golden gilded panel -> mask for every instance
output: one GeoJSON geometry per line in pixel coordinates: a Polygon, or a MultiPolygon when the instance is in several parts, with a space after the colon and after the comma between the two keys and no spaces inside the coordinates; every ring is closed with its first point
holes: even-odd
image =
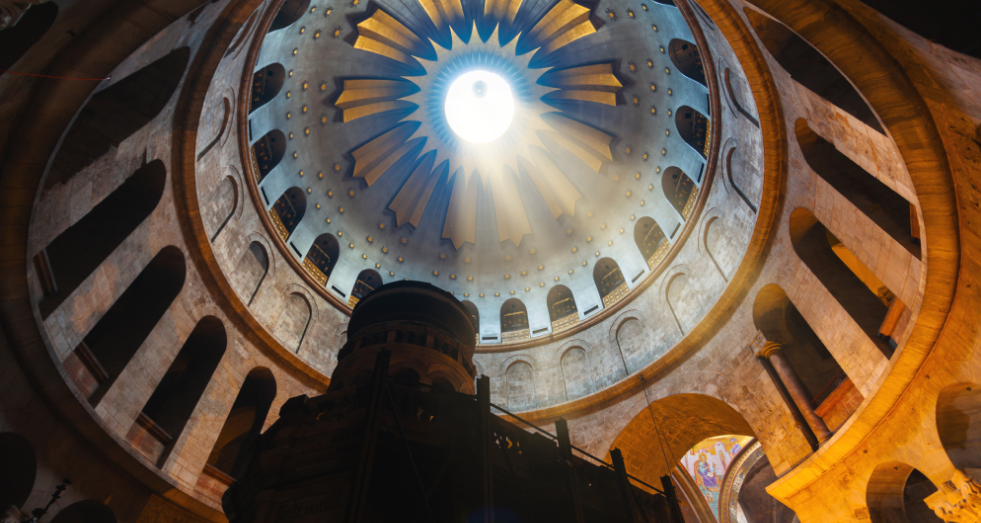
{"type": "Polygon", "coordinates": [[[416,145],[417,141],[405,142],[417,127],[409,123],[399,125],[365,144],[351,153],[355,160],[353,178],[364,178],[369,186],[373,183],[416,145]]]}
{"type": "Polygon", "coordinates": [[[708,157],[711,140],[711,120],[706,119],[706,131],[704,148],[703,152],[703,156],[708,157]]]}
{"type": "Polygon", "coordinates": [[[693,210],[699,193],[699,186],[694,186],[682,211],[683,218],[687,221],[693,210]]]}
{"type": "Polygon", "coordinates": [[[287,241],[289,237],[290,233],[286,228],[279,216],[275,211],[275,209],[270,209],[269,214],[273,223],[275,228],[279,234],[283,241],[287,241]]]}
{"type": "MultiPolygon", "coordinates": [[[[429,201],[441,178],[442,169],[432,170],[432,160],[422,160],[412,174],[389,205],[389,209],[396,213],[397,227],[410,222],[414,227],[418,227],[423,213],[429,201]]],[[[430,158],[435,157],[435,153],[428,155],[430,158]]]]}
{"type": "Polygon", "coordinates": [[[352,295],[349,298],[348,302],[348,306],[353,309],[360,300],[360,299],[352,295]]]}
{"type": "Polygon", "coordinates": [[[514,343],[523,341],[530,340],[530,329],[521,329],[523,330],[504,332],[502,334],[502,343],[514,343]]]}
{"type": "Polygon", "coordinates": [[[671,245],[669,241],[666,238],[658,247],[656,250],[647,261],[647,264],[652,271],[658,263],[663,260],[667,253],[670,249],[671,245]]]}
{"type": "Polygon", "coordinates": [[[327,276],[307,257],[305,257],[302,264],[309,274],[322,286],[326,286],[327,280],[327,276]]]}
{"type": "Polygon", "coordinates": [[[437,29],[442,30],[448,25],[452,24],[464,19],[463,7],[460,0],[420,0],[420,4],[433,22],[437,29]]]}
{"type": "Polygon", "coordinates": [[[355,48],[371,52],[411,65],[417,64],[415,60],[411,55],[415,54],[423,45],[422,41],[410,30],[393,17],[379,8],[368,18],[357,24],[358,36],[354,44],[355,48]]]}
{"type": "Polygon", "coordinates": [[[484,9],[484,13],[485,17],[491,17],[495,20],[509,23],[513,23],[515,17],[522,3],[522,0],[485,0],[484,9]]]}
{"type": "Polygon", "coordinates": [[[580,322],[579,316],[577,312],[567,316],[551,322],[553,334],[576,324],[580,322]]]}
{"type": "Polygon", "coordinates": [[[415,105],[410,102],[396,99],[403,95],[405,91],[405,82],[393,80],[371,79],[344,80],[342,92],[335,104],[338,108],[342,109],[344,122],[349,122],[362,117],[389,111],[414,107],[415,105]]]}
{"type": "Polygon", "coordinates": [[[625,281],[624,283],[619,286],[615,289],[603,297],[603,303],[605,308],[611,306],[624,297],[628,292],[628,287],[625,281]]]}
{"type": "Polygon", "coordinates": [[[589,9],[569,0],[560,0],[532,29],[529,34],[541,45],[542,51],[546,54],[551,53],[565,45],[582,37],[595,33],[595,29],[589,19],[591,14],[589,9]]]}
{"type": "Polygon", "coordinates": [[[475,243],[476,208],[477,190],[480,184],[480,176],[472,176],[468,182],[461,169],[454,177],[452,193],[441,238],[450,239],[457,250],[466,242],[475,243]]]}
{"type": "Polygon", "coordinates": [[[612,106],[616,106],[616,95],[623,86],[614,73],[612,63],[606,63],[577,67],[549,73],[548,78],[548,85],[562,89],[549,95],[554,98],[574,100],[604,104],[612,106]]]}

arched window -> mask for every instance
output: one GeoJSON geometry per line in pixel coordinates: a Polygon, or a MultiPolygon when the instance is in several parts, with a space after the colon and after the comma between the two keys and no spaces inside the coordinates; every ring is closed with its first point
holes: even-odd
{"type": "Polygon", "coordinates": [[[908,251],[919,259],[921,255],[919,239],[914,237],[913,231],[918,229],[917,217],[911,203],[891,189],[839,151],[834,145],[823,138],[810,128],[806,120],[800,118],[796,123],[796,135],[806,162],[817,174],[867,216],[908,251]]]}
{"type": "Polygon", "coordinates": [[[874,112],[846,77],[818,51],[802,38],[782,24],[746,7],[745,12],[757,35],[770,53],[783,69],[797,82],[879,132],[884,132],[874,112]]]}
{"type": "Polygon", "coordinates": [[[797,255],[845,310],[876,344],[887,358],[891,356],[893,346],[883,339],[892,334],[892,330],[880,337],[880,328],[886,327],[885,322],[890,307],[905,307],[890,290],[807,209],[798,207],[790,216],[791,241],[797,255]]]}
{"type": "Polygon", "coordinates": [[[268,254],[261,243],[253,241],[242,255],[236,271],[229,274],[230,281],[242,297],[247,299],[247,305],[251,305],[257,294],[268,272],[270,264],[268,254]]]}
{"type": "Polygon", "coordinates": [[[53,523],[116,523],[116,519],[114,514],[111,509],[104,504],[97,501],[90,500],[75,502],[59,512],[51,521],[53,523]]]}
{"type": "Polygon", "coordinates": [[[337,240],[331,233],[325,233],[318,236],[310,248],[303,262],[304,267],[321,285],[325,286],[338,259],[339,255],[339,245],[337,240]]]}
{"type": "Polygon", "coordinates": [[[675,124],[680,137],[704,158],[708,157],[708,148],[710,143],[711,127],[710,119],[698,111],[688,106],[680,106],[675,113],[675,124]]]}
{"type": "Polygon", "coordinates": [[[665,234],[655,220],[649,217],[641,217],[635,225],[634,234],[635,243],[640,250],[650,269],[653,269],[663,259],[670,247],[670,243],[667,239],[665,234]]]}
{"type": "Polygon", "coordinates": [[[270,216],[272,219],[275,227],[283,241],[287,240],[295,230],[304,216],[306,208],[306,197],[302,190],[296,187],[292,187],[284,192],[282,196],[278,199],[270,210],[270,216]]]}
{"type": "Polygon", "coordinates": [[[35,257],[35,267],[46,295],[38,305],[42,318],[46,318],[96,270],[108,257],[150,214],[156,207],[163,193],[166,179],[166,171],[162,161],[156,159],[140,168],[128,179],[77,222],[65,230],[35,257]]]}
{"type": "Polygon", "coordinates": [[[753,306],[754,324],[762,333],[766,340],[780,345],[787,361],[796,374],[810,402],[810,406],[823,420],[829,430],[833,431],[843,424],[857,408],[863,397],[834,357],[791,301],[783,289],[777,285],[771,283],[759,291],[753,306]]]}
{"type": "Polygon", "coordinates": [[[625,296],[629,290],[626,282],[617,263],[610,258],[601,258],[594,267],[593,275],[594,282],[603,301],[604,307],[609,307],[625,296]]]}
{"type": "Polygon", "coordinates": [[[383,284],[380,274],[374,270],[368,269],[360,272],[352,289],[348,304],[352,308],[363,298],[371,292],[383,284]]]}
{"type": "Polygon", "coordinates": [[[3,431],[0,435],[0,480],[0,506],[3,510],[12,505],[21,509],[32,491],[35,482],[37,466],[35,453],[33,447],[28,440],[18,434],[3,431]]]}
{"type": "Polygon", "coordinates": [[[88,398],[91,405],[96,406],[168,309],[183,287],[185,276],[185,262],[183,253],[177,247],[167,246],[157,254],[102,317],[64,363],[66,370],[78,387],[88,398]]]}
{"type": "Polygon", "coordinates": [[[266,418],[276,394],[276,381],[270,370],[265,368],[255,368],[249,372],[234,402],[207,460],[204,473],[220,478],[226,475],[236,479],[246,467],[263,428],[266,418]]]}
{"type": "Polygon", "coordinates": [[[528,317],[526,308],[522,301],[516,298],[511,298],[504,302],[501,308],[500,315],[500,323],[502,334],[502,343],[510,343],[530,339],[530,335],[528,317]]]}
{"type": "Polygon", "coordinates": [[[199,321],[143,408],[135,424],[144,430],[136,432],[151,436],[152,440],[144,436],[133,442],[137,449],[161,467],[197,405],[224,354],[227,343],[227,335],[222,321],[213,316],[206,316],[199,321]]]}
{"type": "Polygon", "coordinates": [[[310,4],[310,0],[286,0],[281,7],[270,27],[268,32],[272,32],[290,26],[302,17],[308,9],[310,4]]]}
{"type": "Polygon", "coordinates": [[[466,307],[470,314],[472,323],[477,336],[478,342],[480,334],[480,328],[479,311],[475,305],[469,300],[465,300],[462,302],[466,307]]]}
{"type": "Polygon", "coordinates": [[[284,67],[278,63],[273,63],[254,73],[252,85],[252,93],[250,103],[250,113],[265,105],[274,98],[280,91],[284,84],[286,77],[286,72],[284,67]]]}
{"type": "Polygon", "coordinates": [[[76,174],[105,154],[153,120],[169,101],[182,78],[190,56],[190,48],[182,47],[94,94],[76,116],[53,160],[45,181],[45,189],[66,183],[76,174]]]}
{"type": "Polygon", "coordinates": [[[945,387],[939,394],[936,407],[936,422],[938,435],[948,457],[955,468],[963,471],[981,469],[981,387],[974,383],[957,383],[945,387]]]}
{"type": "Polygon", "coordinates": [[[547,306],[549,313],[553,333],[574,325],[579,322],[579,316],[577,307],[574,298],[570,289],[563,285],[556,285],[549,292],[547,296],[547,306]]]}
{"type": "Polygon", "coordinates": [[[666,198],[675,210],[681,215],[683,219],[688,220],[694,208],[698,193],[698,188],[690,178],[680,169],[676,167],[669,167],[664,172],[662,176],[662,188],[666,198]]]}
{"type": "Polygon", "coordinates": [[[53,2],[47,2],[36,5],[30,5],[27,10],[13,26],[0,31],[0,76],[5,70],[9,70],[35,44],[43,37],[53,24],[58,14],[58,6],[53,2]]]}
{"type": "Polygon", "coordinates": [[[707,86],[704,69],[698,49],[693,43],[679,39],[673,39],[669,45],[669,56],[676,69],[689,78],[699,83],[704,86],[707,86]]]}
{"type": "Polygon", "coordinates": [[[253,144],[250,150],[252,159],[254,172],[257,177],[257,182],[261,182],[280,162],[285,155],[286,149],[286,138],[283,132],[276,130],[271,130],[253,144]]]}

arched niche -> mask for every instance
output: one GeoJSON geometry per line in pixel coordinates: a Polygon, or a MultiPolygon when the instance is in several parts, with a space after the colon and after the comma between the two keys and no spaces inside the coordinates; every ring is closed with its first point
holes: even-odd
{"type": "Polygon", "coordinates": [[[269,102],[277,96],[285,83],[286,73],[284,66],[278,63],[272,63],[253,74],[252,89],[250,104],[250,113],[255,111],[269,102]]]}
{"type": "Polygon", "coordinates": [[[735,107],[735,112],[744,117],[757,127],[761,127],[754,110],[750,108],[750,103],[751,95],[745,80],[735,73],[728,67],[724,67],[723,80],[725,91],[729,99],[735,107]]]}
{"type": "Polygon", "coordinates": [[[253,160],[253,167],[255,170],[256,181],[260,182],[280,163],[286,152],[286,139],[285,135],[282,131],[274,129],[265,134],[258,140],[252,144],[251,152],[253,160]]]}
{"type": "Polygon", "coordinates": [[[676,70],[693,80],[704,86],[707,86],[704,69],[699,52],[695,44],[685,40],[679,39],[673,39],[669,44],[668,54],[676,70]]]}
{"type": "Polygon", "coordinates": [[[946,387],[940,393],[937,401],[936,414],[937,431],[944,449],[954,466],[981,481],[981,387],[973,383],[957,383],[946,387]]]}
{"type": "Polygon", "coordinates": [[[277,338],[282,342],[284,346],[299,352],[312,319],[312,306],[305,295],[295,292],[288,295],[283,308],[280,314],[274,331],[277,338]]]}
{"type": "Polygon", "coordinates": [[[311,0],[286,0],[282,5],[267,32],[271,32],[286,28],[296,22],[309,10],[311,0]]]}
{"type": "Polygon", "coordinates": [[[253,241],[243,253],[238,264],[238,269],[230,275],[230,280],[237,288],[241,296],[247,300],[247,305],[251,305],[255,298],[269,270],[270,260],[266,248],[257,241],[253,241]]]}
{"type": "Polygon", "coordinates": [[[236,479],[246,467],[256,444],[275,396],[277,387],[274,376],[268,368],[253,368],[246,376],[207,460],[206,471],[210,467],[236,479]]]}
{"type": "Polygon", "coordinates": [[[53,2],[48,2],[29,6],[27,10],[14,25],[0,31],[0,77],[8,70],[42,38],[52,26],[58,14],[58,6],[53,2]]]}
{"type": "Polygon", "coordinates": [[[474,329],[477,334],[477,338],[479,339],[480,325],[480,317],[478,308],[469,300],[465,300],[462,302],[469,312],[474,329]]]}
{"type": "Polygon", "coordinates": [[[593,386],[590,374],[591,370],[586,352],[584,348],[579,346],[575,346],[566,350],[562,355],[560,362],[560,367],[562,374],[566,395],[566,400],[572,400],[586,395],[593,391],[593,386]]]}
{"type": "Polygon", "coordinates": [[[308,251],[303,263],[306,269],[322,286],[326,286],[332,272],[337,262],[339,255],[339,243],[334,235],[329,233],[325,233],[318,236],[313,243],[308,251]]]}
{"type": "Polygon", "coordinates": [[[649,408],[643,408],[630,420],[613,441],[610,449],[619,448],[625,457],[643,456],[642,459],[632,459],[630,474],[650,484],[660,484],[660,477],[666,475],[679,464],[676,460],[702,441],[717,436],[755,436],[752,428],[739,412],[722,400],[711,396],[695,393],[673,395],[652,401],[649,408]],[[665,456],[672,456],[670,463],[665,460],[665,456]]]}
{"type": "Polygon", "coordinates": [[[806,321],[781,287],[775,284],[770,284],[763,287],[757,295],[753,305],[753,317],[754,325],[768,341],[780,344],[787,361],[798,377],[804,388],[812,407],[824,420],[829,430],[834,431],[847,420],[864,398],[852,382],[839,363],[806,321]],[[831,397],[831,402],[824,404],[831,397]]]}
{"type": "Polygon", "coordinates": [[[625,296],[629,289],[617,262],[610,258],[602,258],[595,264],[593,272],[593,279],[605,307],[609,307],[625,296]]]}
{"type": "Polygon", "coordinates": [[[536,396],[534,370],[530,364],[524,361],[519,360],[511,364],[507,369],[505,373],[506,383],[506,392],[507,408],[512,411],[521,411],[530,409],[535,407],[536,403],[536,396]]]}
{"type": "Polygon", "coordinates": [[[805,119],[798,119],[796,123],[796,136],[805,160],[810,168],[891,237],[917,258],[921,257],[919,239],[914,237],[913,231],[918,229],[917,217],[912,204],[842,153],[832,144],[819,135],[810,127],[805,119]]]}
{"type": "Polygon", "coordinates": [[[526,307],[520,299],[514,298],[510,298],[502,304],[500,312],[500,326],[502,334],[502,341],[505,343],[519,341],[530,338],[529,323],[526,307]]]}
{"type": "Polygon", "coordinates": [[[35,265],[45,296],[38,305],[42,318],[46,318],[94,272],[138,226],[142,224],[157,206],[163,194],[167,173],[162,160],[155,160],[138,169],[122,184],[94,207],[83,217],[60,234],[35,257],[35,265]]]}
{"type": "Polygon", "coordinates": [[[288,189],[279,197],[270,210],[270,215],[273,220],[275,227],[281,238],[285,241],[290,237],[304,216],[306,209],[306,197],[303,191],[295,186],[288,189]]]}
{"type": "Polygon", "coordinates": [[[693,307],[695,304],[693,299],[692,299],[688,276],[682,272],[674,275],[670,278],[666,287],[665,298],[669,309],[674,319],[682,334],[686,334],[686,330],[682,323],[682,318],[687,318],[692,316],[694,312],[693,307]]]}
{"type": "Polygon", "coordinates": [[[63,364],[66,371],[89,401],[92,406],[96,406],[169,308],[183,287],[186,271],[184,254],[178,247],[170,246],[161,249],[97,323],[63,364]]]}
{"type": "Polygon", "coordinates": [[[792,245],[797,255],[841,306],[871,339],[887,358],[891,356],[893,347],[886,341],[887,335],[880,335],[880,330],[886,327],[885,323],[890,307],[903,307],[902,302],[818,220],[810,210],[802,207],[793,211],[789,221],[792,245]]]}
{"type": "Polygon", "coordinates": [[[762,43],[782,68],[797,82],[879,132],[884,133],[875,113],[845,76],[818,51],[805,40],[784,25],[749,8],[743,9],[751,25],[762,43]]]}
{"type": "Polygon", "coordinates": [[[192,415],[224,354],[227,344],[227,335],[222,321],[215,316],[206,316],[198,322],[144,406],[136,424],[148,432],[156,441],[151,441],[143,438],[144,443],[137,447],[161,466],[192,415]]]}
{"type": "Polygon", "coordinates": [[[703,240],[706,252],[724,280],[728,282],[731,275],[738,266],[740,259],[739,247],[736,243],[736,237],[723,216],[713,216],[705,223],[703,240]]]}
{"type": "Polygon", "coordinates": [[[671,205],[679,214],[684,220],[688,220],[694,208],[699,189],[687,174],[680,169],[672,166],[666,169],[662,176],[662,189],[665,196],[671,205]]]}
{"type": "Polygon", "coordinates": [[[642,319],[630,313],[630,315],[622,319],[615,329],[615,336],[616,346],[619,350],[627,374],[631,374],[641,369],[650,361],[652,352],[649,332],[645,330],[642,319]]]}
{"type": "Polygon", "coordinates": [[[381,275],[376,271],[371,269],[367,269],[360,272],[357,277],[349,298],[349,306],[353,308],[360,300],[382,285],[383,281],[381,275]]]}
{"type": "Polygon", "coordinates": [[[48,171],[45,181],[45,190],[66,183],[78,173],[152,121],[162,110],[171,98],[184,74],[190,57],[190,48],[182,47],[95,93],[79,112],[65,135],[48,171]]]}
{"type": "Polygon", "coordinates": [[[116,518],[112,510],[104,504],[94,500],[78,501],[68,506],[56,514],[50,523],[116,523],[116,518]]]}
{"type": "Polygon", "coordinates": [[[234,215],[238,207],[239,193],[239,188],[236,179],[232,176],[225,176],[211,192],[209,200],[210,204],[208,208],[208,212],[204,216],[208,223],[206,228],[213,231],[209,240],[213,243],[234,215]]]}
{"type": "Polygon", "coordinates": [[[943,523],[926,505],[924,499],[938,489],[918,470],[905,463],[899,462],[886,462],[876,467],[869,479],[866,494],[866,502],[868,506],[871,523],[943,523]]]}
{"type": "Polygon", "coordinates": [[[579,322],[579,316],[577,307],[571,290],[567,287],[563,285],[555,285],[548,293],[546,303],[553,332],[563,329],[575,324],[579,322]]]}
{"type": "Polygon", "coordinates": [[[665,233],[653,218],[644,216],[637,220],[634,229],[634,239],[636,244],[651,270],[664,258],[670,246],[665,233]]]}
{"type": "Polygon", "coordinates": [[[4,510],[11,505],[19,508],[23,507],[31,493],[36,479],[37,463],[34,448],[28,440],[19,434],[8,432],[0,432],[0,487],[0,506],[4,510]]]}
{"type": "Polygon", "coordinates": [[[675,112],[675,125],[680,137],[700,155],[704,158],[707,158],[711,129],[711,124],[710,119],[698,111],[688,106],[681,106],[675,112]]]}

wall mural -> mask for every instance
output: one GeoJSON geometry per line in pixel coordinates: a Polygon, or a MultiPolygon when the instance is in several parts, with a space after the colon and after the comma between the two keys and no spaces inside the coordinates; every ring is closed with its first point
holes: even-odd
{"type": "Polygon", "coordinates": [[[748,436],[726,435],[706,439],[698,443],[684,455],[680,461],[694,481],[714,515],[717,521],[719,520],[719,501],[723,482],[726,472],[733,461],[739,454],[754,439],[748,436]]]}

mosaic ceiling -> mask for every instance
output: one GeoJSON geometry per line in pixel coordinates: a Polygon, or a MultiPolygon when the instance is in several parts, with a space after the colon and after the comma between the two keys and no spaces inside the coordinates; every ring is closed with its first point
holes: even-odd
{"type": "Polygon", "coordinates": [[[613,305],[655,268],[683,223],[690,219],[702,179],[710,130],[708,93],[691,30],[676,7],[655,2],[604,1],[588,5],[565,1],[389,0],[369,3],[286,2],[272,23],[255,60],[248,130],[252,147],[254,179],[287,253],[300,263],[327,295],[353,307],[361,295],[383,282],[406,279],[430,282],[473,304],[485,344],[498,342],[507,312],[526,308],[521,336],[503,336],[505,343],[559,330],[613,305]],[[509,84],[514,114],[499,137],[483,144],[466,140],[447,122],[446,95],[457,78],[473,70],[492,73],[509,84]],[[501,308],[511,297],[522,300],[514,309],[501,308]]]}

